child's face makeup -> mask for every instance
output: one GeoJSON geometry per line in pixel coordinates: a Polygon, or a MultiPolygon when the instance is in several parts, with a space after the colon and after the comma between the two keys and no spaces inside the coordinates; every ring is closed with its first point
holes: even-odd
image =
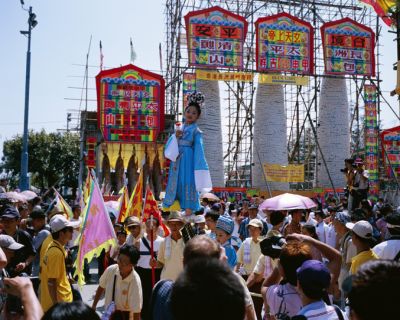
{"type": "Polygon", "coordinates": [[[224,231],[218,229],[217,228],[215,232],[216,234],[216,239],[218,243],[222,245],[227,241],[229,240],[230,236],[224,231]]]}
{"type": "Polygon", "coordinates": [[[197,110],[196,107],[192,106],[190,106],[186,108],[185,113],[185,122],[189,124],[193,123],[194,122],[198,119],[199,115],[197,110]]]}

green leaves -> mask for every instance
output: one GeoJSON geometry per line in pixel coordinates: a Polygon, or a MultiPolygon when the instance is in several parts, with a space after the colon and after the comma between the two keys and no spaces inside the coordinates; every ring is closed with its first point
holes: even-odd
{"type": "MultiPolygon", "coordinates": [[[[32,174],[31,179],[31,184],[42,189],[51,187],[61,179],[60,185],[76,189],[79,169],[79,135],[74,133],[46,133],[44,129],[39,132],[29,131],[29,158],[28,171],[32,174]]],[[[4,142],[3,149],[3,157],[0,164],[0,170],[4,169],[12,175],[11,181],[11,185],[15,187],[18,183],[21,163],[22,137],[18,135],[4,142]]]]}

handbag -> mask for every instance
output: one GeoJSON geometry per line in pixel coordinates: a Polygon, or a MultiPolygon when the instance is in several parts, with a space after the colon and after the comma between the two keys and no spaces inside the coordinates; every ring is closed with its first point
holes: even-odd
{"type": "Polygon", "coordinates": [[[115,294],[116,278],[116,274],[114,277],[113,289],[112,300],[108,306],[107,306],[105,311],[102,315],[101,320],[109,320],[111,316],[115,311],[116,306],[115,303],[115,294]]]}

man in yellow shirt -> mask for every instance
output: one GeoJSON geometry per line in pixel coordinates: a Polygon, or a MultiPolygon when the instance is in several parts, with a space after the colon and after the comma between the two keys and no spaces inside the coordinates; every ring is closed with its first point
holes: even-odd
{"type": "Polygon", "coordinates": [[[355,246],[357,250],[357,255],[353,257],[350,269],[350,274],[355,274],[361,265],[365,263],[370,260],[380,259],[372,250],[371,247],[373,245],[374,241],[372,236],[373,232],[373,228],[369,222],[364,220],[362,220],[355,223],[346,223],[346,227],[351,230],[352,234],[352,241],[355,246]]]}
{"type": "Polygon", "coordinates": [[[43,269],[40,274],[41,280],[40,301],[44,312],[46,312],[50,307],[58,302],[73,302],[72,290],[67,275],[65,261],[67,254],[64,247],[72,238],[73,228],[73,224],[61,215],[55,215],[50,221],[50,226],[53,240],[49,245],[43,259],[43,269]]]}

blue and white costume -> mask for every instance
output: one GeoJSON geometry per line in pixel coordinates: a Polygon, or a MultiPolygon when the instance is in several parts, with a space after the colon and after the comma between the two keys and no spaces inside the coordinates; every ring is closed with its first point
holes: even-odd
{"type": "Polygon", "coordinates": [[[190,209],[195,212],[200,209],[199,197],[199,193],[203,191],[206,192],[212,189],[211,179],[207,162],[204,154],[202,134],[195,122],[188,125],[184,125],[182,137],[178,139],[174,135],[170,137],[166,145],[165,153],[167,154],[168,149],[174,148],[173,144],[177,142],[179,152],[175,162],[171,161],[168,180],[165,197],[163,203],[163,207],[170,207],[177,199],[182,209],[190,209]]]}

